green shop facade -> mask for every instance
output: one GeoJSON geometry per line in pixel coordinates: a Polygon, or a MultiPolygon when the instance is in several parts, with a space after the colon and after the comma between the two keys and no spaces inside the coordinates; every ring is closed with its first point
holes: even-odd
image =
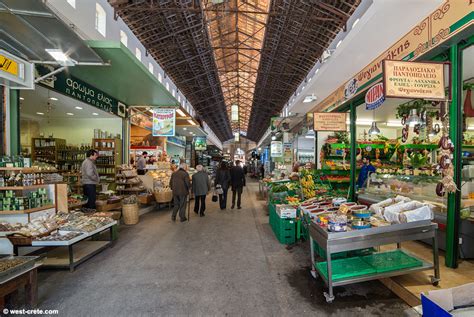
{"type": "MultiPolygon", "coordinates": [[[[357,128],[358,116],[365,108],[365,99],[366,93],[369,89],[383,80],[383,60],[438,62],[449,63],[450,98],[447,105],[447,110],[449,114],[448,132],[454,146],[454,150],[452,163],[454,168],[453,180],[459,190],[445,195],[445,222],[439,226],[445,237],[444,245],[446,252],[445,265],[456,269],[462,250],[460,246],[461,230],[474,231],[474,222],[461,221],[461,210],[466,205],[461,194],[461,187],[465,183],[462,176],[463,160],[463,154],[474,146],[463,145],[464,132],[474,129],[466,126],[466,116],[473,117],[465,113],[466,99],[471,97],[470,91],[474,86],[474,77],[469,71],[474,69],[474,0],[446,0],[432,13],[417,25],[396,43],[316,106],[311,112],[348,112],[350,119],[350,144],[346,147],[350,154],[350,182],[349,197],[351,201],[356,201],[358,197],[357,186],[357,156],[362,153],[361,145],[357,138],[358,133],[357,128]]],[[[425,144],[421,142],[413,147],[434,150],[433,144],[425,144]]],[[[393,107],[392,112],[397,112],[397,108],[393,107]]]]}

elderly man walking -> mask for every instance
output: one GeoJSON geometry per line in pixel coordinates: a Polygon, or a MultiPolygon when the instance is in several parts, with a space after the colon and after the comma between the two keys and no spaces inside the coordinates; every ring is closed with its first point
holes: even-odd
{"type": "Polygon", "coordinates": [[[203,165],[197,165],[196,168],[197,172],[192,177],[192,188],[194,195],[195,203],[194,208],[194,212],[202,217],[205,216],[205,212],[206,206],[205,202],[207,193],[209,192],[211,187],[210,184],[210,180],[208,174],[204,170],[203,165]]]}
{"type": "Polygon", "coordinates": [[[179,210],[180,221],[183,222],[187,220],[185,213],[186,211],[186,206],[187,198],[191,186],[190,181],[189,175],[187,172],[187,163],[181,163],[178,170],[173,173],[170,180],[170,188],[172,189],[174,202],[174,206],[172,214],[172,221],[176,221],[176,216],[179,210]]]}

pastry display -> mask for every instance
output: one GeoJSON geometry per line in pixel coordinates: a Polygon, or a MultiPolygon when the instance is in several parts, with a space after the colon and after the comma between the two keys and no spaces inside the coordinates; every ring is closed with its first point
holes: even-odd
{"type": "Polygon", "coordinates": [[[18,258],[14,258],[8,257],[10,258],[0,258],[0,272],[3,272],[21,265],[27,262],[27,260],[26,259],[18,258]]]}
{"type": "Polygon", "coordinates": [[[65,234],[55,233],[54,233],[50,235],[34,239],[37,241],[66,241],[71,240],[83,234],[82,232],[69,232],[65,234]]]}
{"type": "Polygon", "coordinates": [[[20,230],[23,226],[22,224],[18,223],[13,223],[1,222],[0,225],[0,232],[12,232],[20,230]]]}

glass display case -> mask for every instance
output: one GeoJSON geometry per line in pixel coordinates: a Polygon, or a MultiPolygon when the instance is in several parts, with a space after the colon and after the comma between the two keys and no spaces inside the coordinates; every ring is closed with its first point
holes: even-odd
{"type": "Polygon", "coordinates": [[[421,202],[430,203],[435,206],[435,212],[440,212],[445,213],[447,206],[447,198],[437,196],[436,191],[436,187],[442,176],[434,176],[420,175],[416,176],[412,175],[379,174],[375,173],[368,178],[367,187],[359,190],[358,195],[359,201],[370,204],[400,195],[402,195],[421,202]]]}

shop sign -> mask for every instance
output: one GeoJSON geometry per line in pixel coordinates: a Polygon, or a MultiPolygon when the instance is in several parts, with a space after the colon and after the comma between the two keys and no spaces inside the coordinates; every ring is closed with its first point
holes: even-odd
{"type": "Polygon", "coordinates": [[[197,151],[203,151],[207,150],[207,138],[204,136],[197,136],[199,137],[194,137],[194,149],[197,151]]]}
{"type": "Polygon", "coordinates": [[[152,132],[153,136],[175,136],[175,128],[176,108],[153,108],[153,127],[152,132]]]}
{"type": "Polygon", "coordinates": [[[383,85],[383,83],[378,83],[369,89],[366,94],[365,98],[366,110],[374,110],[381,106],[385,100],[383,85]]]}
{"type": "MultiPolygon", "coordinates": [[[[75,99],[93,106],[101,110],[109,113],[118,114],[119,101],[104,92],[73,76],[63,71],[47,78],[39,83],[50,88],[58,92],[71,97],[75,99]]],[[[42,76],[54,70],[55,68],[38,65],[36,67],[39,76],[42,76]]]]}
{"type": "Polygon", "coordinates": [[[19,75],[19,66],[17,62],[12,59],[9,58],[4,55],[0,54],[0,70],[3,72],[5,72],[18,77],[19,75]]]}
{"type": "Polygon", "coordinates": [[[270,156],[273,158],[281,158],[283,155],[283,145],[282,141],[271,141],[270,152],[270,156]]]}
{"type": "Polygon", "coordinates": [[[345,113],[315,112],[314,115],[314,131],[347,131],[347,122],[346,124],[347,114],[345,113]]]}
{"type": "Polygon", "coordinates": [[[348,81],[342,85],[326,98],[319,103],[312,111],[315,112],[329,111],[340,106],[350,99],[360,94],[381,77],[383,60],[403,60],[407,61],[416,59],[421,55],[445,42],[460,32],[474,24],[472,17],[472,13],[474,6],[474,1],[468,0],[445,0],[438,8],[422,21],[403,37],[348,81]],[[350,95],[351,89],[347,89],[354,83],[355,78],[357,85],[355,94],[350,95]]]}
{"type": "Polygon", "coordinates": [[[383,75],[383,84],[385,88],[385,97],[390,98],[426,99],[429,100],[445,100],[446,96],[445,92],[444,67],[447,64],[441,63],[413,62],[385,60],[383,66],[384,70],[383,75]]]}
{"type": "Polygon", "coordinates": [[[167,142],[170,143],[171,143],[184,147],[186,146],[186,141],[183,140],[179,138],[174,136],[169,136],[171,137],[167,137],[167,142]]]}

